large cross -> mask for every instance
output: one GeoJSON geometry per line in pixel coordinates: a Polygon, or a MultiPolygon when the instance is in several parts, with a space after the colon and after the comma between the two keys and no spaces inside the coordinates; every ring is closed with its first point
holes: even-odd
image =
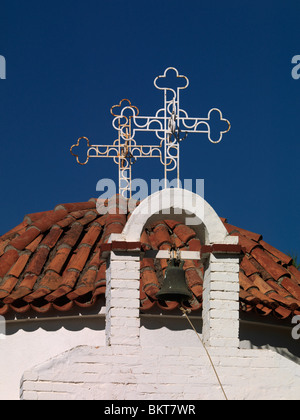
{"type": "Polygon", "coordinates": [[[223,135],[230,130],[230,124],[228,120],[223,118],[221,111],[216,108],[211,109],[206,118],[194,117],[189,117],[186,111],[180,108],[180,90],[188,88],[189,82],[187,77],[179,74],[175,67],[168,67],[163,74],[155,78],[154,85],[157,89],[162,90],[164,94],[164,107],[159,109],[154,116],[140,116],[138,108],[132,105],[129,100],[123,99],[119,104],[112,107],[111,112],[114,117],[112,124],[118,132],[118,139],[111,145],[90,145],[87,137],[81,137],[71,148],[71,152],[80,164],[87,164],[89,157],[108,157],[113,158],[115,163],[119,165],[119,193],[126,198],[131,198],[131,168],[136,159],[141,157],[152,158],[159,158],[164,168],[164,184],[166,189],[171,172],[176,171],[177,187],[180,183],[179,172],[180,142],[186,138],[189,133],[206,133],[210,142],[219,144],[223,135]],[[154,132],[160,144],[154,145],[137,145],[134,139],[137,132],[154,132]],[[225,130],[219,130],[219,136],[213,140],[211,134],[211,118],[213,112],[218,114],[219,120],[227,125],[225,130]],[[78,156],[73,153],[73,148],[77,146],[83,138],[87,143],[87,158],[85,162],[80,162],[78,156]],[[175,72],[177,87],[168,87],[168,72],[175,72]],[[118,107],[120,112],[115,113],[118,107]]]}

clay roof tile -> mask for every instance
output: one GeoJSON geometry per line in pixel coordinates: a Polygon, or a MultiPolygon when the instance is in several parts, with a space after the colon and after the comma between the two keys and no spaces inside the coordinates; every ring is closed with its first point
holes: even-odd
{"type": "MultiPolygon", "coordinates": [[[[129,215],[122,214],[124,203],[117,199],[117,214],[97,214],[95,199],[84,203],[73,203],[58,205],[54,210],[26,215],[22,223],[0,238],[0,315],[12,311],[23,313],[31,309],[44,314],[51,309],[62,311],[70,310],[75,304],[81,307],[90,307],[106,290],[106,261],[101,258],[99,246],[107,241],[111,233],[121,233],[129,215]]],[[[293,266],[290,258],[264,241],[260,235],[227,223],[227,219],[221,219],[230,234],[239,237],[243,250],[240,267],[240,298],[241,310],[246,312],[254,311],[263,316],[274,316],[281,319],[300,313],[300,272],[293,266]]],[[[193,229],[176,220],[162,219],[155,222],[142,233],[141,246],[143,250],[160,250],[179,247],[183,250],[201,251],[201,243],[193,229]]],[[[156,306],[163,310],[172,310],[178,307],[178,303],[157,301],[156,297],[168,263],[167,259],[156,260],[145,258],[141,260],[141,308],[146,311],[156,306]]],[[[186,261],[184,266],[187,282],[194,296],[189,304],[191,310],[200,310],[202,306],[203,280],[203,269],[201,261],[186,261]]],[[[106,209],[111,209],[115,202],[107,199],[104,203],[106,209]]]]}

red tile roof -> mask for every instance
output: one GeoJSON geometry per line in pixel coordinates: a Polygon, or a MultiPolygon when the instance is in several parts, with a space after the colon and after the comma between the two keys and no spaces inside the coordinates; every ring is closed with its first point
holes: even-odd
{"type": "MultiPolygon", "coordinates": [[[[23,313],[31,309],[43,313],[53,308],[60,311],[68,311],[75,305],[86,307],[93,305],[99,296],[105,293],[106,262],[101,253],[100,246],[106,243],[111,233],[121,233],[129,215],[113,214],[99,215],[96,209],[96,200],[92,198],[89,202],[58,205],[54,210],[26,215],[23,222],[0,238],[0,315],[4,315],[9,311],[23,313]]],[[[265,242],[261,235],[228,224],[226,219],[221,219],[230,235],[238,236],[243,250],[240,268],[240,306],[242,311],[247,312],[254,311],[263,316],[271,315],[283,319],[300,313],[300,273],[292,264],[292,259],[265,242]]],[[[141,250],[157,249],[166,250],[173,246],[192,251],[200,250],[201,244],[192,228],[174,220],[162,220],[152,224],[141,236],[141,250]]],[[[141,262],[141,285],[140,289],[141,309],[148,310],[156,305],[165,310],[172,310],[179,305],[175,302],[165,303],[157,300],[155,296],[159,289],[167,264],[166,259],[156,260],[145,258],[141,262]]],[[[203,278],[203,268],[200,261],[186,261],[184,267],[188,284],[194,295],[191,305],[191,310],[199,310],[202,306],[203,278]]]]}

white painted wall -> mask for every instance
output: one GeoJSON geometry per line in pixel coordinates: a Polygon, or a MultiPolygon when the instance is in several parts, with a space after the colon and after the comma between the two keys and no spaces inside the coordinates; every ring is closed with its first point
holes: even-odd
{"type": "MultiPolygon", "coordinates": [[[[78,347],[44,363],[29,371],[24,373],[21,390],[23,399],[37,400],[42,399],[66,399],[81,400],[106,399],[159,400],[170,399],[204,400],[225,399],[206,355],[202,347],[176,346],[130,346],[116,345],[96,348],[89,346],[78,347]]],[[[300,399],[300,366],[269,350],[223,349],[219,347],[209,350],[226,393],[229,400],[252,399],[256,400],[265,399],[279,400],[300,399]]]]}
{"type": "Polygon", "coordinates": [[[19,399],[20,389],[20,381],[24,371],[30,369],[37,364],[41,363],[48,359],[52,358],[65,351],[73,348],[79,345],[84,345],[88,343],[94,346],[100,346],[105,345],[104,317],[88,319],[77,316],[76,318],[64,320],[62,316],[59,320],[44,321],[42,320],[38,322],[34,320],[9,322],[6,327],[6,336],[0,340],[0,400],[14,400],[19,399]]]}
{"type": "MultiPolygon", "coordinates": [[[[97,347],[106,345],[105,327],[105,307],[101,307],[101,317],[91,313],[86,316],[76,315],[69,317],[64,315],[47,320],[31,318],[21,320],[9,321],[6,326],[6,336],[2,336],[0,340],[0,400],[18,400],[20,395],[20,383],[23,373],[48,360],[55,359],[56,356],[79,346],[91,345],[97,347]]],[[[156,315],[152,317],[147,314],[142,320],[140,339],[143,346],[154,346],[166,345],[177,346],[184,342],[195,347],[199,346],[199,340],[185,319],[181,319],[156,315]]],[[[200,317],[195,319],[195,324],[201,332],[202,321],[200,317]]]]}
{"type": "MultiPolygon", "coordinates": [[[[8,334],[5,340],[0,340],[0,399],[19,399],[20,391],[20,381],[23,374],[22,387],[22,398],[27,399],[61,399],[110,399],[114,398],[153,399],[185,398],[192,399],[223,398],[206,355],[197,336],[187,323],[186,319],[170,315],[162,316],[157,313],[153,314],[141,315],[140,346],[120,346],[106,347],[104,318],[63,320],[36,323],[31,321],[10,324],[7,329],[8,334]],[[173,371],[174,377],[168,376],[173,371]]],[[[291,343],[290,333],[287,328],[284,338],[282,331],[275,326],[261,325],[251,325],[251,331],[247,331],[249,326],[242,326],[243,340],[247,340],[247,349],[228,350],[212,348],[209,349],[229,399],[265,398],[274,399],[300,399],[300,385],[299,366],[291,360],[300,361],[295,357],[282,357],[273,350],[254,350],[250,348],[255,344],[267,345],[291,343]]],[[[191,314],[191,319],[202,338],[202,321],[199,315],[191,314]]],[[[280,353],[285,354],[284,348],[277,349],[280,353]]]]}

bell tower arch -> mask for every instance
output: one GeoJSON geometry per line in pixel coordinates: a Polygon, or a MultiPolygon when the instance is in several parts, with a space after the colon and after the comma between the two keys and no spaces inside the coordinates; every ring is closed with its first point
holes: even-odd
{"type": "MultiPolygon", "coordinates": [[[[139,299],[140,265],[140,238],[144,228],[150,220],[157,217],[166,219],[175,217],[189,225],[196,231],[202,245],[201,251],[197,254],[197,259],[201,259],[205,269],[203,295],[203,340],[207,346],[220,347],[239,347],[239,255],[241,250],[238,244],[238,238],[230,236],[219,217],[214,210],[202,197],[184,189],[174,188],[156,192],[145,199],[132,213],[121,234],[112,234],[109,241],[110,245],[110,251],[107,275],[107,290],[106,294],[107,310],[106,322],[107,344],[139,344],[139,299]],[[122,297],[122,289],[127,288],[126,294],[127,298],[122,297]],[[123,322],[123,328],[119,327],[123,322]],[[121,316],[122,320],[117,318],[121,316]]],[[[185,258],[195,259],[195,253],[189,257],[189,251],[185,251],[185,258]]]]}

